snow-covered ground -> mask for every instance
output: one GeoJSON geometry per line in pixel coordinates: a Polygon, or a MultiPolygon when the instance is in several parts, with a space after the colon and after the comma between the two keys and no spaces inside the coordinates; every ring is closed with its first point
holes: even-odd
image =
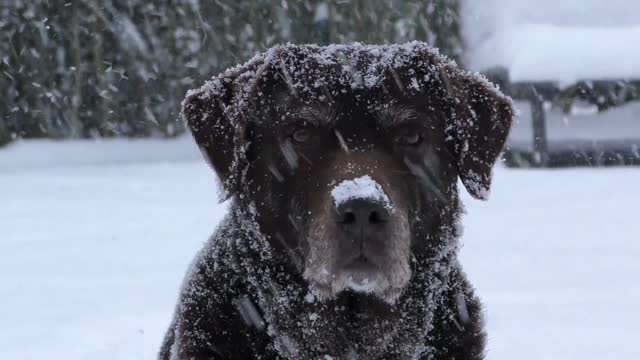
{"type": "MultiPolygon", "coordinates": [[[[0,151],[0,359],[153,359],[172,312],[181,278],[190,260],[224,214],[226,206],[218,204],[215,179],[190,142],[185,138],[171,141],[27,142],[0,151]]],[[[489,360],[640,359],[640,310],[640,246],[638,224],[640,208],[640,169],[580,169],[545,171],[498,169],[490,202],[477,202],[464,195],[468,209],[462,262],[486,305],[489,336],[489,360]]]]}

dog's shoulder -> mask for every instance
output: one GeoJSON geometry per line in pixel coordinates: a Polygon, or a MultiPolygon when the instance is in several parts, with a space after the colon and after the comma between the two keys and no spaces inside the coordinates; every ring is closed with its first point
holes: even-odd
{"type": "Polygon", "coordinates": [[[245,235],[238,231],[237,224],[231,219],[227,218],[205,244],[191,264],[183,282],[176,312],[167,339],[170,343],[164,345],[160,358],[168,359],[172,353],[180,358],[187,358],[191,355],[201,356],[205,355],[212,359],[254,359],[255,349],[264,349],[267,339],[262,335],[263,325],[258,311],[254,305],[255,301],[252,297],[246,277],[246,273],[242,270],[242,259],[238,258],[234,244],[239,241],[250,240],[237,238],[245,235]]]}

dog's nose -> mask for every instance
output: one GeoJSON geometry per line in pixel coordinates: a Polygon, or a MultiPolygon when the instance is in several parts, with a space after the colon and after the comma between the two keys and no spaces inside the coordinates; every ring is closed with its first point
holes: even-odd
{"type": "Polygon", "coordinates": [[[341,204],[337,209],[337,222],[344,226],[347,229],[362,231],[381,226],[385,224],[389,218],[389,213],[384,204],[366,199],[353,199],[341,204]]]}

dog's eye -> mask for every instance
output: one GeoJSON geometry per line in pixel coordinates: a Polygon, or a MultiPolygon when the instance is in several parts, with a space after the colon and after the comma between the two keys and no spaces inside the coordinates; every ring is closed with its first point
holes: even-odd
{"type": "Polygon", "coordinates": [[[305,128],[301,128],[301,129],[296,130],[291,136],[295,142],[300,143],[305,143],[309,141],[311,137],[311,132],[310,130],[305,128]]]}
{"type": "Polygon", "coordinates": [[[415,133],[406,133],[397,137],[396,140],[397,143],[403,145],[410,145],[412,146],[417,145],[421,143],[423,138],[421,134],[417,132],[413,132],[415,133]]]}

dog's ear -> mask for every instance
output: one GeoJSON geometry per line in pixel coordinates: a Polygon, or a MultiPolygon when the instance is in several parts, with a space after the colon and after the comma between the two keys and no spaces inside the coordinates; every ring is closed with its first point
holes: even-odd
{"type": "Polygon", "coordinates": [[[440,73],[441,81],[453,99],[453,106],[454,112],[447,121],[447,133],[448,139],[452,139],[451,150],[455,158],[458,175],[467,190],[474,198],[484,200],[488,198],[492,177],[492,168],[503,149],[514,117],[514,111],[511,99],[504,95],[491,83],[481,75],[468,72],[461,70],[454,65],[447,65],[440,73]]]}
{"type": "Polygon", "coordinates": [[[233,82],[231,78],[210,80],[199,89],[189,91],[182,104],[182,117],[187,124],[200,150],[208,164],[212,167],[219,176],[224,192],[222,201],[237,192],[240,180],[239,158],[242,154],[240,149],[246,141],[245,136],[246,126],[242,120],[231,117],[229,109],[233,96],[233,82]]]}

